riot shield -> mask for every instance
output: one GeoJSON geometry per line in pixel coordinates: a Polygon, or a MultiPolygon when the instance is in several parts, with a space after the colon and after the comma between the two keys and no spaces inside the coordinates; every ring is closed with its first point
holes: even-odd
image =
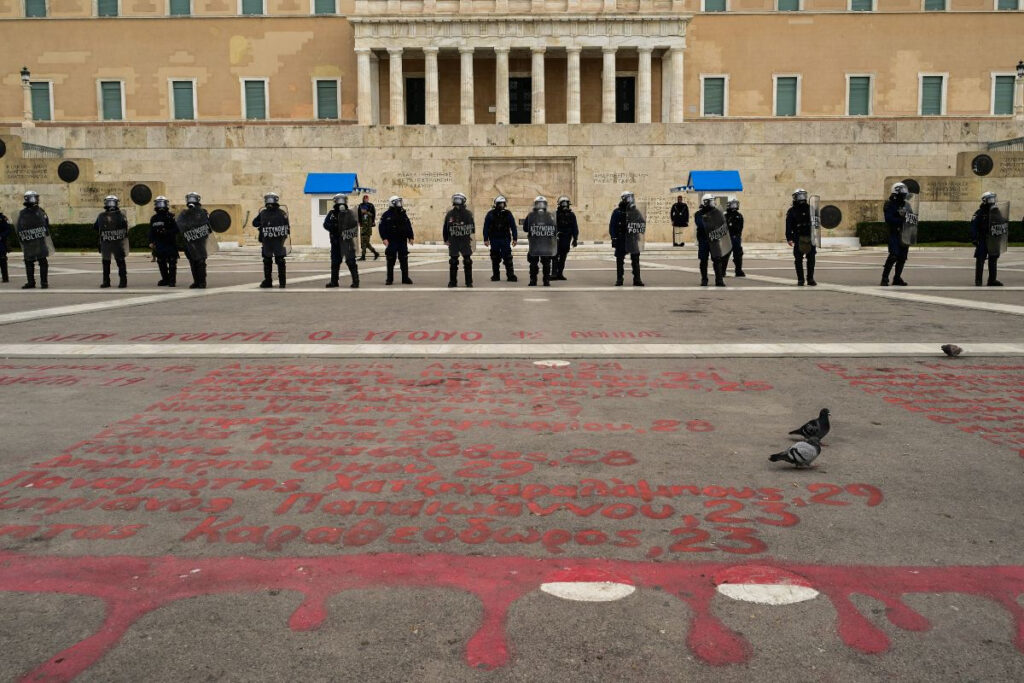
{"type": "Polygon", "coordinates": [[[356,223],[350,228],[341,229],[339,232],[340,245],[342,254],[350,253],[354,253],[359,249],[360,229],[356,223]]]}
{"type": "Polygon", "coordinates": [[[641,213],[638,210],[635,215],[631,216],[626,225],[626,232],[623,238],[624,239],[623,252],[629,254],[639,254],[643,252],[645,244],[645,238],[646,224],[641,213]]]}
{"type": "Polygon", "coordinates": [[[528,241],[529,239],[528,256],[550,257],[557,254],[557,226],[554,217],[545,212],[543,216],[537,216],[532,213],[526,219],[529,228],[528,241]]]}
{"type": "Polygon", "coordinates": [[[989,255],[1000,255],[1006,252],[1008,245],[1008,240],[1010,208],[1009,201],[999,201],[990,207],[989,218],[989,233],[987,237],[987,250],[989,255]]]}
{"type": "Polygon", "coordinates": [[[113,256],[128,256],[130,252],[130,246],[128,236],[127,220],[123,213],[105,212],[100,216],[99,236],[101,252],[103,259],[108,260],[113,256]]]}
{"type": "Polygon", "coordinates": [[[461,251],[464,246],[468,246],[471,253],[475,251],[476,247],[475,230],[475,223],[456,222],[449,224],[449,243],[461,251]]]}
{"type": "Polygon", "coordinates": [[[808,197],[808,203],[810,211],[811,232],[810,236],[812,245],[817,248],[821,248],[821,228],[820,209],[821,203],[820,196],[813,195],[808,197]]]}
{"type": "Polygon", "coordinates": [[[46,226],[46,214],[39,208],[34,211],[23,211],[19,216],[16,228],[22,247],[23,259],[28,260],[35,260],[50,257],[55,251],[52,239],[46,226]]]}
{"type": "Polygon", "coordinates": [[[205,259],[210,255],[219,251],[219,245],[212,231],[206,210],[200,207],[187,208],[178,215],[176,220],[186,245],[186,252],[190,260],[205,259]]]}
{"type": "Polygon", "coordinates": [[[915,194],[909,194],[905,200],[904,215],[904,222],[901,232],[901,240],[902,244],[908,246],[917,244],[918,238],[919,202],[919,196],[915,194]]]}
{"type": "Polygon", "coordinates": [[[713,206],[710,211],[705,213],[703,219],[704,226],[708,235],[710,252],[714,259],[721,259],[726,257],[731,253],[732,243],[727,224],[724,214],[718,206],[713,206]]]}

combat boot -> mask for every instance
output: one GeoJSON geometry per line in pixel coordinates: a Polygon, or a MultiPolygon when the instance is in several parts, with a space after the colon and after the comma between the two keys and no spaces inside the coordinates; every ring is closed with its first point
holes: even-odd
{"type": "Polygon", "coordinates": [[[351,281],[350,288],[359,288],[360,279],[359,277],[358,268],[354,260],[349,262],[348,267],[350,274],[351,281]]]}
{"type": "Polygon", "coordinates": [[[699,267],[701,278],[700,286],[708,286],[709,282],[708,277],[708,265],[706,260],[701,260],[699,263],[699,267]]]}
{"type": "Polygon", "coordinates": [[[982,258],[976,258],[975,281],[975,286],[982,286],[982,280],[984,272],[985,260],[982,256],[982,258]]]}
{"type": "Polygon", "coordinates": [[[270,259],[264,259],[263,262],[264,279],[259,286],[261,288],[272,288],[273,264],[270,259]]]}
{"type": "Polygon", "coordinates": [[[157,284],[158,287],[168,286],[169,279],[167,259],[159,258],[157,260],[159,270],[161,277],[157,284]]]}
{"type": "Polygon", "coordinates": [[[0,280],[4,283],[8,283],[9,279],[8,260],[6,256],[0,258],[0,280]]]}
{"type": "Polygon", "coordinates": [[[909,284],[902,279],[902,273],[906,262],[905,259],[900,259],[896,261],[893,283],[894,286],[906,286],[909,284]]]}
{"type": "Polygon", "coordinates": [[[388,253],[386,253],[386,285],[393,285],[394,269],[396,259],[396,255],[388,253]]]}
{"type": "Polygon", "coordinates": [[[40,281],[40,289],[48,289],[48,260],[44,258],[39,261],[40,281]]]}
{"type": "Polygon", "coordinates": [[[465,285],[468,289],[473,287],[473,279],[472,264],[468,260],[464,262],[464,267],[465,285]]]}
{"type": "Polygon", "coordinates": [[[726,268],[725,260],[716,260],[714,265],[715,283],[715,287],[725,287],[724,277],[726,268]]]}
{"type": "Polygon", "coordinates": [[[458,265],[450,265],[449,270],[450,276],[449,281],[447,286],[450,288],[454,288],[457,287],[457,283],[458,265]]]}
{"type": "Polygon", "coordinates": [[[997,273],[997,263],[998,257],[989,256],[988,260],[989,270],[989,275],[987,285],[990,286],[1004,286],[1001,282],[996,279],[997,273]]]}
{"type": "Polygon", "coordinates": [[[402,277],[402,284],[413,284],[413,281],[409,278],[408,254],[399,255],[399,261],[402,277]]]}
{"type": "Polygon", "coordinates": [[[616,263],[616,279],[615,286],[619,287],[623,286],[624,272],[624,264],[623,259],[617,258],[616,263]]]}
{"type": "Polygon", "coordinates": [[[514,272],[514,264],[513,260],[511,256],[504,259],[504,263],[506,272],[506,281],[511,282],[517,282],[518,279],[514,272]]]}
{"type": "Polygon", "coordinates": [[[631,266],[633,281],[632,285],[641,287],[645,286],[640,277],[640,270],[639,255],[632,255],[631,266]]]}
{"type": "Polygon", "coordinates": [[[26,274],[27,282],[20,289],[32,289],[36,287],[35,276],[35,261],[25,260],[26,274]]]}
{"type": "Polygon", "coordinates": [[[804,268],[803,260],[798,258],[795,261],[795,266],[797,277],[797,286],[804,286],[805,283],[804,268]]]}
{"type": "Polygon", "coordinates": [[[491,257],[492,267],[492,272],[491,281],[500,281],[500,265],[501,261],[500,258],[491,257]]]}
{"type": "Polygon", "coordinates": [[[817,285],[817,284],[814,278],[815,262],[815,257],[813,253],[807,256],[807,285],[812,287],[817,285]]]}
{"type": "Polygon", "coordinates": [[[880,286],[889,286],[889,277],[896,260],[891,254],[886,260],[884,266],[880,286]]]}
{"type": "Polygon", "coordinates": [[[127,269],[126,262],[124,258],[119,258],[117,262],[119,282],[118,288],[122,288],[122,289],[127,287],[127,269]]]}
{"type": "Polygon", "coordinates": [[[279,288],[283,289],[286,288],[286,263],[283,258],[277,262],[278,268],[278,272],[279,288]]]}
{"type": "Polygon", "coordinates": [[[100,288],[110,288],[111,286],[110,276],[111,272],[111,262],[104,260],[102,263],[102,280],[100,288]]]}
{"type": "Polygon", "coordinates": [[[741,278],[745,277],[745,273],[742,268],[742,256],[737,254],[734,252],[733,258],[734,266],[734,277],[741,278]]]}
{"type": "Polygon", "coordinates": [[[177,261],[175,260],[173,261],[168,261],[167,266],[168,277],[167,282],[167,287],[176,287],[176,281],[177,261]]]}

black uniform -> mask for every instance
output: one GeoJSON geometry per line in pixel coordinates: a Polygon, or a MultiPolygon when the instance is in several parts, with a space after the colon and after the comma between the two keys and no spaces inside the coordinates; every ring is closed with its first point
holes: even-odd
{"type": "Polygon", "coordinates": [[[997,280],[997,263],[1000,253],[991,253],[988,248],[988,239],[990,235],[992,206],[983,202],[973,215],[970,226],[970,238],[975,247],[974,256],[976,261],[975,286],[981,286],[986,259],[989,267],[989,272],[987,286],[1002,286],[1001,282],[997,280]]]}
{"type": "Polygon", "coordinates": [[[210,250],[210,243],[212,232],[209,222],[208,212],[198,203],[189,206],[176,217],[177,226],[182,234],[185,244],[185,252],[188,259],[193,281],[189,289],[204,289],[207,285],[207,260],[210,250]]]}
{"type": "Polygon", "coordinates": [[[393,283],[393,273],[396,258],[400,265],[403,284],[413,284],[409,277],[408,260],[408,241],[414,239],[413,227],[404,208],[391,206],[387,209],[381,217],[378,227],[380,237],[385,243],[385,252],[387,267],[387,278],[385,284],[389,285],[393,283]]]}
{"type": "Polygon", "coordinates": [[[449,267],[450,277],[448,287],[457,287],[457,277],[460,255],[464,266],[465,282],[467,287],[473,287],[472,264],[473,243],[475,230],[475,224],[472,212],[464,206],[455,206],[445,215],[442,231],[443,240],[448,247],[449,253],[449,267]]]}
{"type": "MultiPolygon", "coordinates": [[[[629,234],[636,232],[644,233],[646,225],[644,217],[637,208],[624,201],[620,201],[618,207],[612,212],[609,225],[609,232],[615,253],[617,278],[615,285],[622,286],[624,275],[624,261],[628,246],[629,234]]],[[[640,255],[630,250],[631,266],[634,286],[645,286],[640,277],[640,255]]]]}
{"type": "Polygon", "coordinates": [[[127,284],[127,273],[126,262],[128,238],[128,227],[126,215],[117,208],[110,208],[99,214],[94,224],[94,228],[97,232],[102,263],[102,288],[110,288],[111,259],[117,262],[119,282],[118,288],[125,288],[127,284]]]}
{"type": "Polygon", "coordinates": [[[552,280],[565,280],[564,271],[566,260],[571,248],[577,246],[579,233],[577,218],[571,208],[565,208],[559,207],[556,212],[556,217],[558,241],[557,253],[554,259],[552,280]]]}
{"type": "Polygon", "coordinates": [[[27,204],[20,212],[15,226],[18,233],[26,269],[27,283],[21,288],[26,289],[35,288],[35,262],[39,263],[40,285],[42,289],[48,289],[48,258],[51,246],[49,242],[49,224],[48,217],[43,209],[35,204],[27,204]]]}
{"type": "Polygon", "coordinates": [[[287,212],[282,209],[275,203],[260,211],[254,219],[253,224],[258,230],[263,261],[264,279],[259,287],[266,288],[272,287],[273,266],[276,261],[278,273],[279,285],[282,289],[286,287],[286,269],[287,241],[290,235],[290,225],[287,212]]]}
{"type": "MultiPolygon", "coordinates": [[[[727,225],[732,245],[732,259],[734,264],[736,277],[746,277],[742,267],[743,252],[742,243],[742,234],[744,226],[744,218],[738,209],[730,209],[726,209],[725,216],[727,225]]],[[[722,274],[724,275],[728,265],[728,256],[726,262],[722,264],[722,274]]]]}
{"type": "Polygon", "coordinates": [[[331,273],[327,288],[339,287],[339,273],[342,260],[346,262],[351,278],[351,288],[359,288],[359,277],[355,254],[356,248],[356,241],[359,236],[359,227],[355,213],[346,206],[336,204],[334,209],[329,212],[325,218],[323,226],[329,233],[331,248],[331,273]]]}
{"type": "Polygon", "coordinates": [[[689,209],[687,204],[682,201],[677,201],[671,208],[670,213],[671,223],[673,227],[673,238],[674,246],[685,246],[685,242],[681,241],[677,243],[675,241],[675,228],[683,228],[688,227],[689,221],[689,209]]]}
{"type": "Polygon", "coordinates": [[[534,208],[526,217],[524,221],[524,232],[530,239],[530,245],[528,253],[529,272],[530,276],[529,286],[536,286],[538,273],[542,272],[543,286],[550,286],[552,260],[557,250],[557,220],[545,209],[534,208]]]}
{"type": "Polygon", "coordinates": [[[806,201],[802,202],[794,202],[786,214],[786,241],[793,243],[793,252],[798,285],[802,286],[805,282],[804,267],[804,258],[807,263],[806,283],[811,286],[817,285],[814,279],[816,248],[813,242],[810,206],[806,201]]]}
{"type": "MultiPolygon", "coordinates": [[[[704,222],[705,215],[710,212],[712,207],[702,205],[697,210],[694,215],[695,227],[695,232],[698,245],[698,252],[699,266],[701,278],[701,286],[708,286],[708,261],[710,257],[710,241],[707,229],[704,222]]],[[[718,272],[718,266],[716,265],[715,273],[717,278],[718,272]]]]}
{"type": "Polygon", "coordinates": [[[157,286],[176,287],[176,277],[177,263],[179,255],[177,241],[179,231],[174,215],[167,209],[157,209],[151,218],[148,238],[156,257],[161,278],[157,286]]]}
{"type": "Polygon", "coordinates": [[[13,228],[4,214],[0,213],[0,282],[9,283],[8,256],[8,240],[13,228]]]}
{"type": "Polygon", "coordinates": [[[512,213],[507,209],[492,208],[486,215],[483,230],[483,241],[489,245],[493,272],[491,280],[497,282],[500,278],[500,264],[504,262],[507,281],[513,282],[517,281],[514,269],[512,251],[512,245],[518,241],[518,232],[516,222],[512,213]]]}
{"type": "Polygon", "coordinates": [[[905,195],[893,193],[885,203],[883,209],[885,221],[889,228],[888,243],[888,255],[884,265],[881,285],[888,286],[890,273],[895,265],[895,276],[892,284],[899,285],[907,285],[902,279],[902,273],[909,254],[909,246],[902,243],[902,234],[907,209],[905,195]]]}

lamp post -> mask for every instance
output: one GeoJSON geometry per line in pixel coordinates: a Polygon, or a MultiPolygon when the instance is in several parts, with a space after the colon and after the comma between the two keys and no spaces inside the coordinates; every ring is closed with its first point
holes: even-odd
{"type": "Polygon", "coordinates": [[[27,66],[23,66],[20,72],[23,94],[23,127],[34,127],[31,97],[31,82],[30,84],[31,75],[27,66]]]}
{"type": "Polygon", "coordinates": [[[1019,60],[1016,66],[1016,74],[1014,100],[1014,117],[1016,121],[1024,121],[1024,60],[1019,60]]]}

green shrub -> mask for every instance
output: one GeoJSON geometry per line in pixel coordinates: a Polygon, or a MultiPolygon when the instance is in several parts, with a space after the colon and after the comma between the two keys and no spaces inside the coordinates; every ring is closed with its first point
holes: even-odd
{"type": "MultiPolygon", "coordinates": [[[[970,245],[970,221],[920,221],[918,231],[918,243],[947,242],[957,242],[970,245]]],[[[863,246],[886,245],[888,240],[889,228],[884,222],[862,222],[857,224],[856,234],[863,246]]],[[[1010,222],[1009,240],[1011,243],[1024,241],[1024,222],[1010,222]]]]}

